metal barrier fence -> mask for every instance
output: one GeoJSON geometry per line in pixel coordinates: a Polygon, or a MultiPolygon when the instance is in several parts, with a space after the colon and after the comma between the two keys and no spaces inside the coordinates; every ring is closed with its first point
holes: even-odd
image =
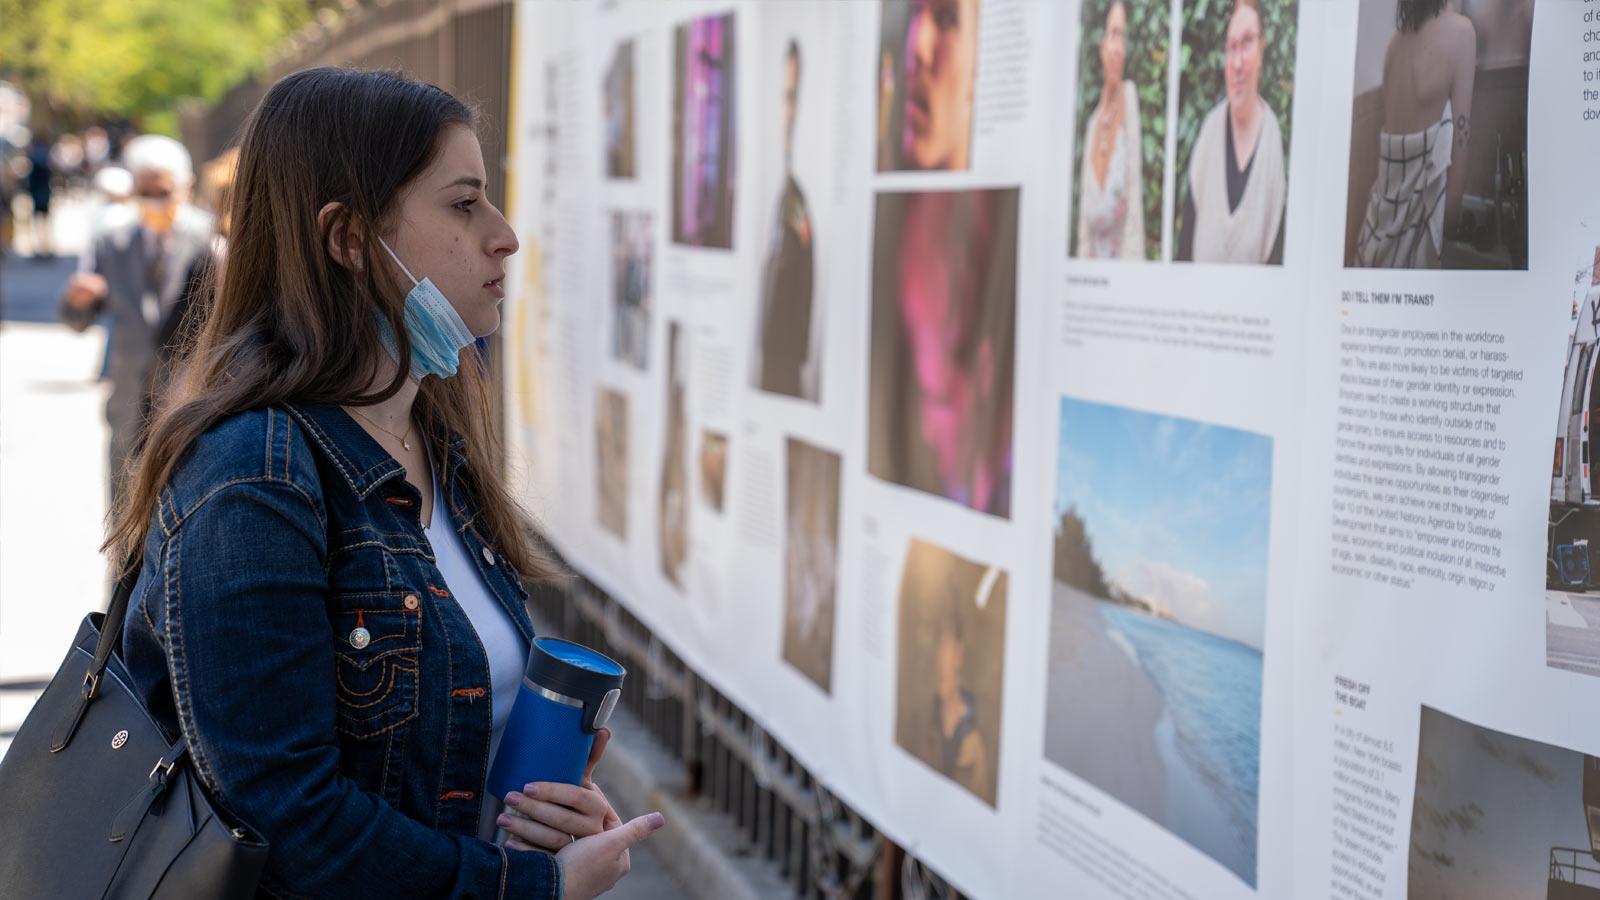
{"type": "MultiPolygon", "coordinates": [[[[685,767],[690,792],[736,823],[749,853],[772,862],[799,898],[943,900],[960,896],[932,871],[892,843],[816,781],[790,753],[652,636],[643,623],[589,582],[577,577],[563,583],[530,586],[536,613],[565,636],[594,647],[624,663],[637,676],[626,681],[623,702],[685,767]]],[[[197,160],[210,160],[236,143],[246,117],[275,80],[296,70],[315,65],[347,65],[368,68],[398,67],[412,77],[431,82],[478,106],[490,202],[504,208],[509,130],[513,3],[505,0],[352,0],[341,15],[327,17],[287,40],[262,77],[238,85],[212,108],[184,110],[183,137],[197,160]]]]}
{"type": "Polygon", "coordinates": [[[931,870],[891,842],[820,783],[776,740],[656,639],[645,624],[587,579],[575,574],[560,582],[529,585],[534,616],[555,628],[560,635],[600,650],[625,665],[634,676],[625,682],[622,702],[684,767],[690,793],[735,822],[747,853],[771,861],[798,897],[832,900],[958,900],[962,896],[931,870]]]}

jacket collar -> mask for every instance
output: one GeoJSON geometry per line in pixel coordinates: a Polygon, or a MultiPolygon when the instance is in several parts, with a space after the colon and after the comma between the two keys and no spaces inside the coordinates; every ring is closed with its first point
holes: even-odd
{"type": "MultiPolygon", "coordinates": [[[[289,403],[284,406],[307,431],[360,499],[365,499],[378,487],[392,478],[404,476],[404,467],[370,436],[362,426],[337,404],[309,404],[289,403]]],[[[453,475],[465,462],[465,437],[451,431],[446,437],[449,473],[453,475]]]]}

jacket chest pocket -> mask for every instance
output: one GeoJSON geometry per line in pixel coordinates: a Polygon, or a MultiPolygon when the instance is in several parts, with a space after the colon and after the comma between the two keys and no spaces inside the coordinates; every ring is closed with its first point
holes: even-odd
{"type": "Polygon", "coordinates": [[[415,594],[398,595],[342,595],[332,617],[336,655],[338,730],[358,739],[384,734],[417,716],[421,643],[421,604],[415,594]]]}

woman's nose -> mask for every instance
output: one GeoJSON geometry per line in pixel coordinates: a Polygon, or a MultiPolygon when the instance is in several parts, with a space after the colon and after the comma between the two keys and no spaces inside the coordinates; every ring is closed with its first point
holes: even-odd
{"type": "Polygon", "coordinates": [[[488,247],[490,254],[496,256],[510,256],[519,250],[520,244],[514,230],[499,209],[494,209],[498,225],[493,231],[488,247]]]}

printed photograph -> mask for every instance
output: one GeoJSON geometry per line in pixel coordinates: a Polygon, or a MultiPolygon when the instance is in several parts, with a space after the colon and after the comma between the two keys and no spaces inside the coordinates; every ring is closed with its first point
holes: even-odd
{"type": "MultiPolygon", "coordinates": [[[[751,362],[751,383],[756,389],[815,402],[819,399],[820,335],[815,327],[815,231],[805,187],[796,172],[796,132],[800,128],[799,111],[807,64],[799,40],[787,36],[778,66],[781,76],[782,141],[782,182],[774,200],[761,275],[754,349],[751,362]]],[[[805,122],[808,131],[817,127],[817,123],[805,122]]]]}
{"type": "Polygon", "coordinates": [[[1018,206],[1018,189],[878,194],[874,240],[868,470],[874,477],[940,496],[983,513],[1009,519],[1013,457],[1013,406],[1018,206]]]}
{"type": "Polygon", "coordinates": [[[897,745],[993,808],[996,804],[1002,715],[1004,639],[1008,577],[1004,571],[914,538],[907,551],[899,592],[898,653],[895,736],[897,745]]]}
{"type": "Polygon", "coordinates": [[[824,691],[831,694],[839,540],[841,458],[836,454],[790,437],[786,443],[785,604],[783,658],[824,691]]]}
{"type": "Polygon", "coordinates": [[[689,539],[689,451],[688,447],[686,351],[682,346],[682,326],[674,320],[668,324],[665,402],[665,428],[657,503],[657,530],[661,571],[666,578],[679,588],[683,586],[682,569],[688,555],[689,539]]]}
{"type": "Polygon", "coordinates": [[[1177,136],[1175,260],[1200,262],[1280,265],[1283,260],[1292,108],[1299,0],[1184,0],[1177,136]]]}
{"type": "Polygon", "coordinates": [[[643,212],[612,212],[611,217],[612,261],[612,306],[611,353],[614,358],[640,370],[647,369],[653,299],[652,267],[654,242],[653,215],[643,212]]]}
{"type": "Polygon", "coordinates": [[[704,504],[713,511],[720,513],[725,509],[726,481],[728,462],[728,438],[724,433],[704,429],[701,434],[700,473],[701,498],[704,504]]]}
{"type": "Polygon", "coordinates": [[[1568,341],[1553,444],[1553,464],[1547,532],[1546,621],[1546,661],[1549,666],[1589,676],[1600,676],[1600,558],[1593,555],[1600,550],[1600,473],[1591,448],[1590,421],[1600,421],[1600,247],[1594,247],[1593,256],[1574,266],[1571,309],[1572,329],[1568,341]]]}
{"type": "Polygon", "coordinates": [[[878,171],[918,170],[963,171],[971,167],[981,8],[981,0],[883,0],[878,67],[878,171]]]}
{"type": "Polygon", "coordinates": [[[1345,250],[1345,266],[1412,269],[1527,269],[1527,135],[1529,68],[1534,0],[1361,0],[1355,63],[1345,250]]]}
{"type": "Polygon", "coordinates": [[[1273,442],[1266,436],[1215,425],[1063,397],[1061,403],[1044,741],[1045,758],[1100,789],[1217,861],[1252,888],[1256,883],[1261,710],[1273,442]]]}
{"type": "Polygon", "coordinates": [[[617,391],[602,388],[598,391],[596,409],[598,520],[601,527],[624,540],[627,536],[629,435],[628,402],[627,396],[617,391]]]}
{"type": "Polygon", "coordinates": [[[603,84],[603,107],[606,149],[606,174],[611,178],[630,179],[636,176],[635,87],[634,41],[628,40],[617,45],[605,73],[603,84]]]}
{"type": "Polygon", "coordinates": [[[1166,128],[1167,75],[1170,56],[1170,6],[1160,0],[1088,0],[1082,5],[1075,114],[1074,171],[1069,256],[1088,259],[1159,259],[1161,247],[1163,165],[1166,128]]]}
{"type": "Polygon", "coordinates": [[[1407,897],[1422,900],[1600,900],[1600,759],[1588,754],[1496,731],[1423,705],[1410,836],[1407,897]]]}
{"type": "Polygon", "coordinates": [[[672,239],[674,243],[722,249],[732,249],[735,173],[735,16],[731,13],[697,19],[675,28],[674,57],[672,207],[672,239]]]}

